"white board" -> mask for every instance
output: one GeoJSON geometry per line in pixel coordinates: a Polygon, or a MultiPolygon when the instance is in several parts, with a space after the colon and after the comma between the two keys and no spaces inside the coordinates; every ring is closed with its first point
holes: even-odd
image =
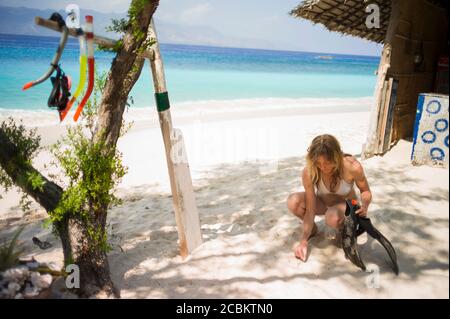
{"type": "Polygon", "coordinates": [[[425,165],[448,167],[449,157],[449,102],[448,95],[430,94],[420,94],[418,101],[416,118],[414,128],[414,139],[411,160],[414,165],[425,165]]]}

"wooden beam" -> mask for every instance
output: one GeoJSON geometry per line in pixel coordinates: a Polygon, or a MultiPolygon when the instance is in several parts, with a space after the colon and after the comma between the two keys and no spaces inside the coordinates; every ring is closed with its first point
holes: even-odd
{"type": "MultiPolygon", "coordinates": [[[[62,28],[58,24],[56,21],[45,19],[41,17],[35,17],[35,24],[58,32],[62,32],[62,28]]],[[[101,45],[107,48],[113,48],[117,45],[117,41],[106,37],[95,35],[95,28],[94,30],[94,43],[101,45]]],[[[74,28],[68,28],[69,35],[73,37],[77,37],[84,34],[83,32],[79,33],[81,31],[74,28]]],[[[147,58],[153,58],[153,53],[149,50],[141,54],[141,56],[147,58]]]]}

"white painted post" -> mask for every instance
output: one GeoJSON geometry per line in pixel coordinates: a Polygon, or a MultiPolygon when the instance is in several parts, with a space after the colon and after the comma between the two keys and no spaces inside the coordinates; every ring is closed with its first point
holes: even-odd
{"type": "Polygon", "coordinates": [[[172,124],[169,101],[167,91],[162,59],[153,20],[148,32],[147,39],[151,39],[156,42],[151,46],[152,57],[149,59],[151,67],[160,124],[163,137],[169,174],[178,233],[180,242],[180,254],[184,258],[202,243],[202,237],[199,218],[193,188],[183,137],[180,130],[173,129],[172,124]]]}

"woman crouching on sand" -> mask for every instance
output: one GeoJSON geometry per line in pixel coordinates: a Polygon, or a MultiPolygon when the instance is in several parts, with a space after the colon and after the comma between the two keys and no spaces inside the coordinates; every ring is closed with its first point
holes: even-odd
{"type": "Polygon", "coordinates": [[[331,227],[338,228],[342,226],[346,207],[345,199],[357,199],[354,187],[355,183],[360,191],[361,207],[356,213],[366,217],[372,195],[361,163],[349,154],[344,154],[337,139],[331,135],[325,134],[314,138],[308,150],[306,158],[306,166],[303,170],[301,176],[305,191],[291,194],[287,200],[288,209],[303,221],[303,232],[301,236],[299,245],[295,248],[295,256],[303,261],[307,260],[308,246],[308,240],[317,233],[317,227],[314,220],[316,215],[325,215],[326,224],[331,227]]]}

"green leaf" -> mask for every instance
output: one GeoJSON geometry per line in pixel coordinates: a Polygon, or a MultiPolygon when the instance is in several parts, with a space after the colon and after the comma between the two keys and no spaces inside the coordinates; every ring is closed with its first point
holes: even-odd
{"type": "Polygon", "coordinates": [[[18,239],[20,235],[24,229],[24,225],[15,232],[13,237],[9,243],[6,243],[0,246],[0,272],[13,267],[18,264],[18,258],[23,251],[23,249],[18,246],[18,239]]]}

